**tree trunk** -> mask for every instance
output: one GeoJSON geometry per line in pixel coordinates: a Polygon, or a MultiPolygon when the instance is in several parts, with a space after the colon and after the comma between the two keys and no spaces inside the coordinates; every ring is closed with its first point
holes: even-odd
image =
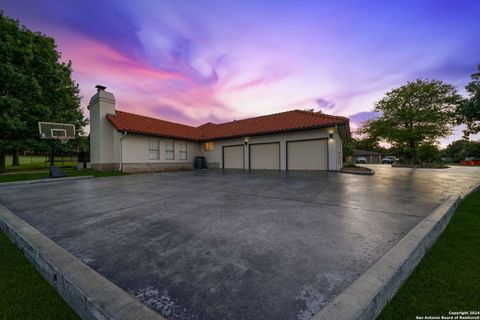
{"type": "Polygon", "coordinates": [[[0,152],[0,173],[2,173],[6,171],[5,160],[5,154],[1,149],[0,152]]]}
{"type": "Polygon", "coordinates": [[[418,157],[416,146],[416,141],[409,141],[409,145],[411,154],[411,160],[413,164],[419,164],[418,157]]]}
{"type": "Polygon", "coordinates": [[[14,149],[16,150],[13,150],[12,159],[12,166],[19,166],[20,164],[19,157],[19,153],[20,153],[18,149],[14,149]]]}

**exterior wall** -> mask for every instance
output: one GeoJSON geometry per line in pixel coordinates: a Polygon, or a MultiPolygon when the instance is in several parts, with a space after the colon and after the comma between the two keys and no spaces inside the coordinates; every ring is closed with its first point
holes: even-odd
{"type": "Polygon", "coordinates": [[[381,155],[372,155],[371,158],[371,162],[369,162],[373,164],[377,164],[381,163],[381,155]]]}
{"type": "Polygon", "coordinates": [[[205,151],[202,143],[201,147],[200,154],[206,157],[207,166],[210,168],[223,168],[222,157],[222,147],[232,145],[244,145],[245,169],[249,169],[249,151],[248,144],[275,142],[280,142],[280,170],[286,170],[286,142],[291,141],[309,139],[324,138],[328,139],[328,163],[330,171],[335,171],[340,169],[343,164],[341,157],[341,140],[339,144],[340,137],[333,128],[323,128],[321,129],[309,130],[261,136],[256,136],[248,137],[248,143],[245,144],[244,138],[238,138],[212,141],[214,142],[214,149],[211,151],[205,151]],[[333,133],[333,138],[329,139],[329,132],[333,133]],[[338,160],[338,150],[340,150],[340,160],[338,160]]]}
{"type": "Polygon", "coordinates": [[[119,166],[119,164],[117,163],[91,163],[90,168],[96,171],[113,171],[118,170],[119,166]]]}
{"type": "Polygon", "coordinates": [[[180,155],[179,144],[186,140],[174,140],[174,158],[173,160],[165,160],[165,145],[167,140],[173,140],[171,139],[162,138],[131,134],[127,134],[121,142],[121,150],[122,171],[127,172],[147,172],[173,170],[193,169],[194,161],[195,156],[199,155],[199,148],[200,144],[197,142],[187,141],[187,160],[179,160],[180,155]],[[158,139],[159,143],[159,159],[149,159],[149,149],[150,139],[158,139]]]}
{"type": "Polygon", "coordinates": [[[337,155],[337,170],[340,170],[343,166],[343,142],[338,132],[335,132],[336,149],[337,155]]]}

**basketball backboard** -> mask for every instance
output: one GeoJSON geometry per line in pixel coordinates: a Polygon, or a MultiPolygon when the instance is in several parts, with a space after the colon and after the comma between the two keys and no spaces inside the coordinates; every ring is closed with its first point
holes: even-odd
{"type": "Polygon", "coordinates": [[[75,138],[75,126],[72,124],[57,123],[45,122],[39,122],[39,131],[41,139],[49,139],[56,140],[67,141],[75,138]]]}

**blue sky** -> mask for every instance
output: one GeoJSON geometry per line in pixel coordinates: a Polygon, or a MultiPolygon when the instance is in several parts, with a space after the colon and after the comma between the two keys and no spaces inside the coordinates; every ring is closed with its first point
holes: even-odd
{"type": "MultiPolygon", "coordinates": [[[[452,83],[463,93],[463,88],[480,62],[480,1],[183,1],[47,1],[17,0],[3,1],[0,6],[8,16],[19,19],[26,26],[54,37],[65,60],[73,60],[74,77],[80,86],[85,107],[97,84],[103,84],[116,95],[119,109],[195,125],[210,121],[217,122],[294,109],[314,108],[328,113],[350,116],[353,129],[370,116],[373,106],[386,92],[416,78],[437,79],[452,83]]],[[[461,128],[456,128],[454,135],[442,141],[443,145],[461,136],[461,128]]]]}

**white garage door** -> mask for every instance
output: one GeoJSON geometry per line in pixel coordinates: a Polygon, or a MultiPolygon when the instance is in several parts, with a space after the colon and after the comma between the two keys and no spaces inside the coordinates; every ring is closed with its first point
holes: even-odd
{"type": "Polygon", "coordinates": [[[280,170],[280,147],[279,143],[270,143],[268,144],[254,144],[250,145],[250,169],[271,169],[280,170]]]}
{"type": "Polygon", "coordinates": [[[310,140],[287,142],[287,170],[328,170],[328,155],[327,151],[328,147],[327,143],[327,139],[320,139],[316,140],[310,140]]]}
{"type": "Polygon", "coordinates": [[[227,146],[223,147],[223,168],[228,169],[244,169],[244,149],[243,145],[240,145],[236,146],[227,146]]]}

